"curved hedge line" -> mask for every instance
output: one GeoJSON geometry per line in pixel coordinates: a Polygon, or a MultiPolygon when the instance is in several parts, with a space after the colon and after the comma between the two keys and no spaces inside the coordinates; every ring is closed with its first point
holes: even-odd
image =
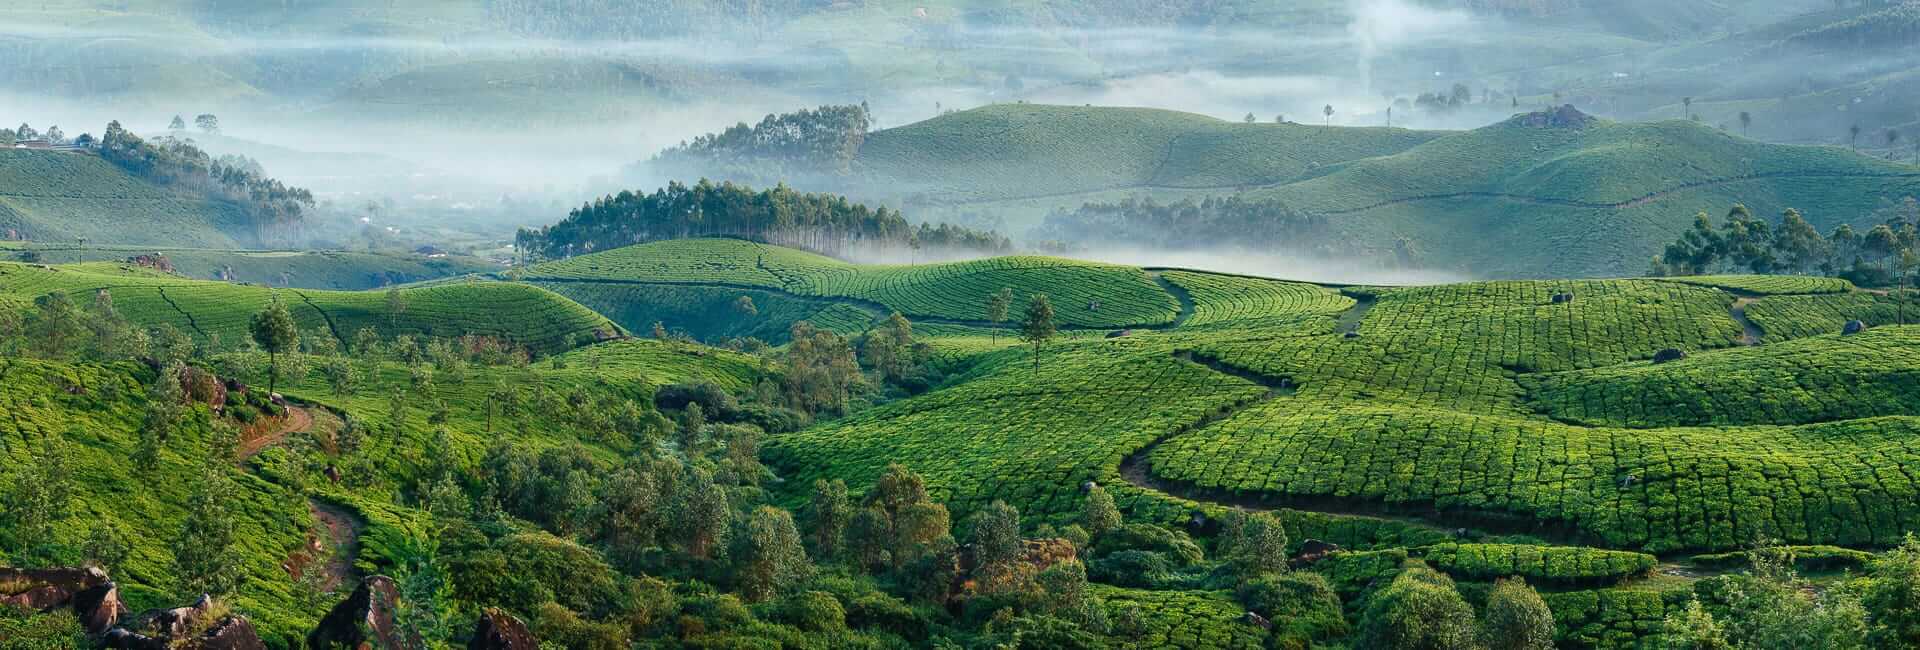
{"type": "Polygon", "coordinates": [[[1513,576],[1526,577],[1529,582],[1566,586],[1608,584],[1647,573],[1658,563],[1657,558],[1649,554],[1583,547],[1523,545],[1513,544],[1442,544],[1425,549],[1423,559],[1442,571],[1464,580],[1490,580],[1513,576]]]}

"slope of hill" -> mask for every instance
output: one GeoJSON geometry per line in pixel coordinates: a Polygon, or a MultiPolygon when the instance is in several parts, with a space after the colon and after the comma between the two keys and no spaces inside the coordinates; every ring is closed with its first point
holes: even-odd
{"type": "Polygon", "coordinates": [[[230,248],[240,247],[246,220],[239,207],[227,201],[186,194],[133,176],[110,162],[89,154],[44,151],[0,149],[0,234],[12,233],[15,239],[71,242],[84,237],[89,243],[230,248]]]}
{"type": "Polygon", "coordinates": [[[278,294],[287,303],[301,329],[329,332],[342,342],[351,342],[361,328],[372,328],[387,338],[403,334],[446,337],[474,334],[500,337],[540,353],[552,353],[616,333],[615,326],[594,312],[554,293],[524,284],[491,282],[455,283],[399,290],[397,304],[383,291],[358,292],[268,288],[180,278],[122,264],[98,263],[56,266],[0,263],[0,302],[23,306],[44,294],[57,290],[69,294],[77,305],[91,305],[97,292],[107,291],[116,309],[131,322],[147,328],[167,324],[205,344],[233,347],[249,339],[248,320],[278,294]]]}
{"type": "Polygon", "coordinates": [[[1756,214],[1775,215],[1789,207],[1799,208],[1823,232],[1841,223],[1863,224],[1882,198],[1920,194],[1920,167],[1869,158],[1841,148],[1774,145],[1743,139],[1701,125],[1677,121],[1629,125],[1589,118],[1569,106],[1438,139],[1396,155],[1356,162],[1316,178],[1258,190],[1252,196],[1277,199],[1308,212],[1325,215],[1357,239],[1411,236],[1428,256],[1426,264],[1495,276],[1623,275],[1641,272],[1661,244],[1689,225],[1698,210],[1717,215],[1734,203],[1746,203],[1756,214]]]}
{"type": "Polygon", "coordinates": [[[98,246],[78,247],[54,244],[0,243],[0,259],[58,264],[85,262],[121,262],[136,256],[162,255],[178,275],[199,279],[221,279],[252,284],[310,289],[363,290],[498,270],[497,264],[476,258],[461,256],[434,258],[421,255],[335,251],[228,250],[98,246]]]}
{"type": "Polygon", "coordinates": [[[674,284],[771,289],[795,296],[853,301],[880,317],[895,310],[914,318],[974,324],[986,321],[985,298],[1003,288],[1014,289],[1018,310],[1030,294],[1048,293],[1063,327],[1110,328],[1172,324],[1178,312],[1178,302],[1138,268],[1042,257],[1005,257],[963,262],[909,266],[857,265],[791,249],[731,239],[695,239],[634,245],[534,266],[525,271],[526,280],[539,284],[674,284]]]}
{"type": "Polygon", "coordinates": [[[1341,162],[1395,153],[1440,136],[1440,132],[1379,128],[1336,128],[1287,123],[1239,124],[1195,114],[1153,109],[997,104],[871,133],[853,162],[864,190],[941,203],[1014,199],[1121,189],[1226,189],[1283,182],[1341,162]]]}

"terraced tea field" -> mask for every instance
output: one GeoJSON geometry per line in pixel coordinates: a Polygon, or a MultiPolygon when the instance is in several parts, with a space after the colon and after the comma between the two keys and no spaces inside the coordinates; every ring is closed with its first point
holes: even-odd
{"type": "Polygon", "coordinates": [[[1044,293],[1051,297],[1059,324],[1066,327],[1105,328],[1171,325],[1178,313],[1179,302],[1139,268],[1042,257],[1012,257],[939,264],[895,266],[855,265],[789,249],[736,240],[674,240],[643,244],[537,265],[527,270],[526,279],[538,283],[571,282],[664,284],[764,288],[802,297],[853,301],[881,315],[897,310],[911,318],[967,324],[986,324],[985,298],[1004,288],[1013,288],[1019,308],[1029,294],[1044,293]]]}
{"type": "MultiPolygon", "coordinates": [[[[1078,522],[1088,481],[1106,487],[1130,521],[1188,528],[1203,537],[1228,507],[1276,511],[1294,542],[1322,539],[1347,549],[1315,567],[1351,605],[1406,562],[1423,562],[1482,594],[1493,579],[1519,575],[1546,592],[1562,647],[1629,647],[1656,631],[1699,577],[1725,568],[1692,556],[1738,551],[1758,537],[1878,552],[1920,526],[1920,449],[1920,327],[1888,325],[1892,299],[1832,282],[1785,277],[1500,282],[1419,287],[1329,287],[1279,280],[1024,257],[917,266],[860,266],[745,241],[696,240],[637,246],[535,266],[529,283],[461,282],[405,290],[406,310],[388,312],[384,293],[285,291],[302,326],[413,332],[428,327],[506,328],[516,340],[548,341],[612,326],[564,293],[627,325],[655,321],[707,337],[756,336],[771,341],[798,319],[853,334],[895,309],[907,312],[947,378],[920,395],[895,399],[763,439],[762,457],[781,479],[766,489],[775,501],[797,506],[815,479],[845,479],[856,492],[870,487],[891,462],[909,466],[959,521],[998,500],[1017,506],[1028,524],[1078,522]],[[1015,323],[985,323],[984,296],[1000,287],[1052,294],[1069,328],[1034,357],[1013,338],[1015,323]],[[1856,317],[1876,326],[1845,336],[1838,325],[1856,317]],[[1750,342],[1739,312],[1765,335],[1750,342]],[[1654,363],[1668,349],[1684,358],[1654,363]]],[[[528,369],[478,368],[436,384],[433,403],[401,411],[398,433],[367,439],[368,453],[397,477],[420,477],[446,459],[473,466],[496,434],[485,433],[487,395],[498,386],[546,386],[555,400],[573,387],[594,386],[639,401],[667,383],[698,379],[741,393],[779,367],[760,358],[683,344],[625,340],[590,345],[528,369]]],[[[115,264],[54,266],[0,265],[0,300],[18,306],[51,289],[84,299],[104,287],[133,319],[237,337],[270,289],[177,279],[115,264]]],[[[1128,616],[1128,638],[1195,647],[1253,647],[1232,594],[1180,588],[1152,590],[1095,585],[1110,611],[1128,616]]],[[[591,454],[611,462],[634,451],[629,438],[574,414],[502,424],[503,434],[538,448],[592,439],[591,454]]],[[[336,395],[317,369],[285,390],[375,423],[393,419],[384,389],[336,395]]],[[[411,381],[404,365],[379,362],[366,381],[399,391],[411,381]]],[[[405,516],[366,507],[375,528],[403,526],[405,516]]],[[[556,400],[529,411],[564,415],[575,410],[556,400]]]]}
{"type": "Polygon", "coordinates": [[[570,338],[575,344],[593,341],[596,331],[609,335],[617,330],[603,316],[549,291],[522,284],[487,282],[445,284],[400,290],[400,311],[391,311],[386,291],[350,292],[268,288],[180,278],[125,265],[104,263],[53,266],[0,263],[0,303],[30,304],[34,298],[52,291],[67,292],[78,306],[92,305],[96,293],[104,289],[112,297],[116,310],[131,321],[148,328],[167,323],[205,344],[217,339],[224,346],[234,346],[247,339],[247,321],[277,294],[287,303],[301,329],[328,331],[342,341],[350,341],[361,328],[371,327],[386,337],[408,334],[444,337],[478,334],[502,337],[543,353],[567,349],[570,338]]]}

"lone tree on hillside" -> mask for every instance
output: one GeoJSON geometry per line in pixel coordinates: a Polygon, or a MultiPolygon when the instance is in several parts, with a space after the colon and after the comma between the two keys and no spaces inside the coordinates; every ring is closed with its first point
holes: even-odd
{"type": "Polygon", "coordinates": [[[1054,310],[1047,295],[1034,293],[1028,306],[1022,323],[1021,338],[1034,346],[1034,366],[1037,371],[1039,366],[1041,347],[1058,333],[1054,320],[1054,310]]]}
{"type": "MultiPolygon", "coordinates": [[[[986,301],[986,312],[989,320],[996,325],[1007,320],[1014,291],[1010,288],[1003,288],[999,292],[989,295],[986,301]]],[[[991,329],[990,338],[996,344],[998,327],[991,329]]]]}
{"type": "Polygon", "coordinates": [[[1887,156],[1887,160],[1892,160],[1894,156],[1894,148],[1899,139],[1900,135],[1899,130],[1892,128],[1887,128],[1884,135],[1889,150],[1887,156]]]}
{"type": "Polygon", "coordinates": [[[195,119],[195,125],[204,132],[211,134],[216,133],[220,130],[219,118],[212,114],[200,114],[195,119]]]}
{"type": "Polygon", "coordinates": [[[1744,135],[1746,135],[1751,125],[1753,118],[1750,112],[1742,111],[1737,115],[1744,135]]]}
{"type": "Polygon", "coordinates": [[[407,299],[403,292],[396,286],[389,286],[385,294],[385,305],[390,326],[397,326],[400,316],[407,310],[407,299]]]}
{"type": "Polygon", "coordinates": [[[1527,585],[1522,578],[1499,579],[1487,597],[1481,627],[1483,645],[1491,650],[1549,650],[1553,648],[1554,621],[1551,611],[1535,590],[1527,585]]]}
{"type": "Polygon", "coordinates": [[[1254,124],[1257,120],[1256,116],[1252,112],[1248,112],[1243,119],[1246,124],[1254,124]]]}
{"type": "Polygon", "coordinates": [[[1857,123],[1849,126],[1849,139],[1850,147],[1857,149],[1857,140],[1862,128],[1857,123]]]}
{"type": "Polygon", "coordinates": [[[1329,104],[1323,107],[1323,114],[1326,118],[1326,122],[1330,125],[1331,118],[1335,111],[1333,107],[1329,104]]]}
{"type": "Polygon", "coordinates": [[[185,130],[187,126],[182,116],[178,115],[174,116],[169,124],[168,129],[172,131],[178,131],[185,130]]]}
{"type": "Polygon", "coordinates": [[[1685,118],[1689,120],[1693,119],[1691,111],[1691,105],[1693,102],[1693,98],[1690,96],[1687,97],[1683,97],[1683,102],[1685,118]]]}
{"type": "Polygon", "coordinates": [[[299,340],[298,328],[285,305],[276,295],[264,310],[253,317],[250,326],[250,330],[253,340],[270,354],[269,381],[269,393],[276,392],[276,382],[278,374],[278,353],[297,348],[299,340]]]}

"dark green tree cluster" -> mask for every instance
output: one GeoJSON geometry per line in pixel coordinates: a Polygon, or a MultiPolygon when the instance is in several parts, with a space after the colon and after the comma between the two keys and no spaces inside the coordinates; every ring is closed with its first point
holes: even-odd
{"type": "Polygon", "coordinates": [[[931,347],[915,340],[912,323],[896,311],[887,321],[863,334],[859,343],[859,357],[862,364],[878,375],[878,380],[885,385],[896,386],[910,394],[922,393],[938,381],[928,364],[932,356],[931,347]]]}
{"type": "Polygon", "coordinates": [[[748,186],[702,180],[690,186],[675,182],[650,194],[625,191],[605,197],[571,211],[566,219],[552,225],[517,232],[515,248],[537,258],[559,258],[658,240],[713,236],[738,237],[837,255],[856,245],[905,245],[909,242],[987,252],[1002,252],[1011,246],[1003,236],[947,226],[914,228],[900,213],[885,207],[871,208],[836,195],[797,192],[783,185],[757,192],[748,186]]]}
{"type": "Polygon", "coordinates": [[[1718,226],[1704,211],[1696,215],[1693,225],[1654,259],[1650,274],[1657,276],[1676,276],[1718,273],[1755,273],[1818,274],[1842,277],[1861,285],[1882,286],[1907,282],[1920,266],[1920,202],[1910,196],[1897,202],[1886,202],[1871,218],[1880,222],[1863,233],[1844,223],[1824,236],[1796,210],[1786,209],[1777,225],[1753,215],[1744,205],[1735,205],[1718,226]]]}
{"type": "Polygon", "coordinates": [[[867,106],[862,105],[831,105],[784,114],[768,115],[755,125],[741,123],[717,133],[705,134],[659,153],[649,164],[684,177],[692,176],[720,178],[742,182],[764,184],[796,179],[842,175],[851,171],[851,165],[865,139],[872,121],[867,106]]]}
{"type": "Polygon", "coordinates": [[[1224,240],[1259,249],[1283,248],[1301,252],[1337,253],[1346,250],[1347,245],[1333,238],[1325,217],[1298,211],[1276,200],[1249,200],[1237,196],[1211,197],[1198,201],[1187,199],[1162,204],[1151,197],[1124,199],[1115,203],[1087,203],[1074,210],[1055,209],[1034,232],[1035,239],[1057,242],[1068,249],[1121,245],[1168,247],[1215,248],[1224,240]]]}
{"type": "Polygon", "coordinates": [[[253,227],[263,233],[272,228],[284,227],[299,221],[315,204],[312,192],[265,176],[257,162],[237,157],[214,158],[188,141],[167,136],[148,141],[132,134],[115,121],[109,123],[96,148],[100,156],[137,176],[172,186],[214,194],[242,206],[253,227]]]}

